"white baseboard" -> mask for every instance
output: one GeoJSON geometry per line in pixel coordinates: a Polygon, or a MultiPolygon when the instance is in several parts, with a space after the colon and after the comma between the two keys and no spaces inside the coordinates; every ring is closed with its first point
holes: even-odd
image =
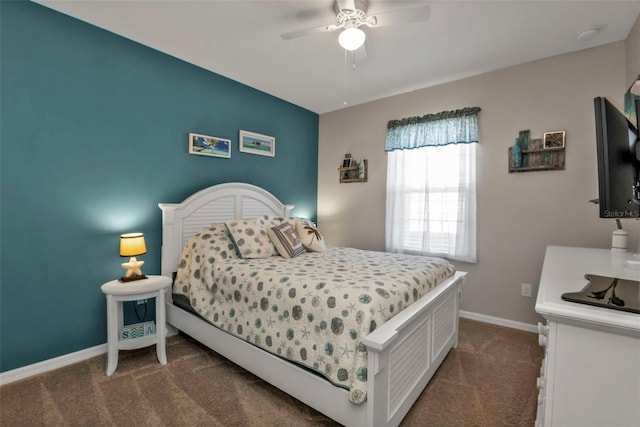
{"type": "MultiPolygon", "coordinates": [[[[20,380],[43,373],[89,359],[107,352],[107,343],[86,349],[12,370],[0,373],[0,385],[8,384],[20,380]]],[[[537,326],[496,317],[471,312],[460,310],[459,313],[460,317],[483,322],[525,331],[537,333],[537,326]]]]}
{"type": "Polygon", "coordinates": [[[460,317],[468,319],[482,322],[506,327],[514,329],[521,330],[529,332],[538,333],[537,325],[534,325],[510,320],[486,315],[477,313],[460,310],[459,313],[460,317]]]}
{"type": "Polygon", "coordinates": [[[30,377],[66,366],[83,361],[107,352],[107,343],[64,355],[33,364],[0,373],[0,385],[4,385],[30,377]]]}

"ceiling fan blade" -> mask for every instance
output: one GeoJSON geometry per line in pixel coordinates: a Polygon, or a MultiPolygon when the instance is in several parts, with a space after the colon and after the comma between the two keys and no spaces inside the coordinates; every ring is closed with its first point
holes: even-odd
{"type": "Polygon", "coordinates": [[[317,27],[304,29],[282,34],[281,33],[281,38],[288,40],[305,36],[316,34],[324,33],[334,31],[338,27],[334,25],[325,25],[323,26],[317,27]]]}
{"type": "Polygon", "coordinates": [[[430,6],[424,6],[422,7],[418,7],[385,12],[376,14],[374,17],[376,21],[374,27],[393,25],[407,23],[427,21],[430,17],[430,6]]]}

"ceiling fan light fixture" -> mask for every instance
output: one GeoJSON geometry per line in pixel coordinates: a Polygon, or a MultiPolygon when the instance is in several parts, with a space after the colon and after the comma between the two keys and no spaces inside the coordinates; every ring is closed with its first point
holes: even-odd
{"type": "Polygon", "coordinates": [[[352,51],[356,50],[361,47],[365,43],[366,35],[362,29],[350,27],[352,28],[346,28],[346,29],[340,33],[338,39],[340,46],[347,50],[352,51]]]}

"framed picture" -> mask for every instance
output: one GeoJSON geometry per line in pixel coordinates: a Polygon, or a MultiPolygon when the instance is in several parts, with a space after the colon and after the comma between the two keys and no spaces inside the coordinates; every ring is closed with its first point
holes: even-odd
{"type": "Polygon", "coordinates": [[[227,158],[231,158],[231,141],[226,139],[210,136],[192,133],[189,133],[189,153],[193,154],[210,156],[227,158]]]}
{"type": "Polygon", "coordinates": [[[543,141],[544,145],[543,149],[561,148],[565,148],[565,131],[556,131],[552,132],[548,132],[544,133],[544,137],[543,141]]]}
{"type": "Polygon", "coordinates": [[[352,166],[352,158],[350,153],[346,153],[344,158],[342,166],[343,168],[347,168],[352,166]]]}
{"type": "Polygon", "coordinates": [[[267,156],[275,157],[275,138],[273,137],[256,133],[240,130],[239,139],[239,150],[242,152],[267,156]]]}

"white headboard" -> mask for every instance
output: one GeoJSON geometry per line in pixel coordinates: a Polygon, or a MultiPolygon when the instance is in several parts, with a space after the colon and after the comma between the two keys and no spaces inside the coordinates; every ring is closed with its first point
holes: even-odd
{"type": "Polygon", "coordinates": [[[211,223],[223,222],[235,219],[250,218],[266,215],[289,217],[294,205],[283,205],[277,198],[267,191],[254,185],[243,183],[225,183],[206,188],[190,196],[181,203],[175,204],[163,203],[157,204],[162,211],[162,247],[161,274],[170,277],[176,271],[183,247],[190,238],[211,223]]]}

